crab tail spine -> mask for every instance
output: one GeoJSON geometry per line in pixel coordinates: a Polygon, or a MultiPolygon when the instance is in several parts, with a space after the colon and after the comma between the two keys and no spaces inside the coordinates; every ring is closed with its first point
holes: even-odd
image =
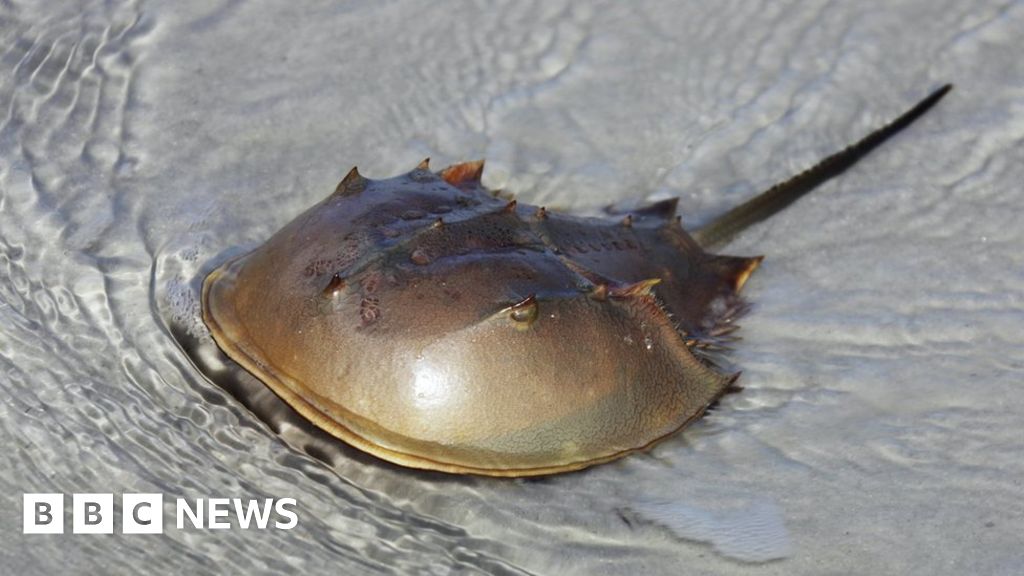
{"type": "Polygon", "coordinates": [[[706,248],[724,243],[746,228],[763,220],[780,211],[828,180],[841,174],[881,144],[910,125],[942,99],[952,88],[952,84],[946,84],[931,94],[895,120],[870,134],[858,142],[837,153],[826,158],[813,167],[771,188],[748,201],[730,210],[695,232],[693,236],[701,246],[706,248]]]}

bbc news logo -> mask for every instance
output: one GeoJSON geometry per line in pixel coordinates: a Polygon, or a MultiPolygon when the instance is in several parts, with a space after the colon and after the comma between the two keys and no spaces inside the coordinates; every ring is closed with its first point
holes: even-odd
{"type": "MultiPolygon", "coordinates": [[[[291,498],[272,499],[198,498],[192,501],[177,497],[175,504],[175,525],[178,530],[189,529],[276,529],[289,530],[297,526],[296,500],[291,498]]],[[[164,495],[160,493],[124,493],[121,499],[120,525],[122,534],[162,534],[164,530],[164,495]]],[[[74,493],[72,497],[71,520],[73,534],[113,534],[115,521],[114,495],[109,493],[74,493]]],[[[23,501],[23,534],[64,534],[64,511],[65,495],[58,493],[25,493],[23,501]]]]}

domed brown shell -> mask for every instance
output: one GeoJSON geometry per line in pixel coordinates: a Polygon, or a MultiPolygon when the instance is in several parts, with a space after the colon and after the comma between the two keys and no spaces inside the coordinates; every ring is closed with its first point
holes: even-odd
{"type": "Polygon", "coordinates": [[[480,184],[481,161],[430,172],[425,163],[408,174],[385,180],[368,180],[353,170],[330,196],[294,220],[253,252],[224,264],[208,276],[203,287],[203,316],[219,346],[314,424],[354,446],[401,465],[452,472],[507,476],[527,476],[579,469],[647,447],[695,419],[728,389],[734,377],[714,372],[691,352],[690,346],[741,309],[736,292],[760,260],[709,255],[680,227],[672,200],[612,220],[575,217],[499,199],[480,184]]]}

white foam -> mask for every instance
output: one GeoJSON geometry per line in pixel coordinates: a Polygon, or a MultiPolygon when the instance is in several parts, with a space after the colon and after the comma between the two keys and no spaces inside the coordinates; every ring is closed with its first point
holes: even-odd
{"type": "Polygon", "coordinates": [[[185,330],[190,337],[197,338],[203,338],[208,334],[202,322],[200,307],[197,295],[186,279],[176,276],[166,283],[166,302],[170,323],[185,330]]]}

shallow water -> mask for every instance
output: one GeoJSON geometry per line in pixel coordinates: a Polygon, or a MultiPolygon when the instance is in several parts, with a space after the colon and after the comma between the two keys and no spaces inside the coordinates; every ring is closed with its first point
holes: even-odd
{"type": "Polygon", "coordinates": [[[0,441],[10,454],[0,467],[2,573],[135,574],[144,566],[161,573],[544,573],[571,574],[742,573],[1018,573],[1024,529],[1024,231],[1024,163],[1024,66],[1019,59],[1024,3],[748,3],[682,6],[669,2],[572,4],[351,2],[343,4],[85,2],[75,6],[6,2],[0,8],[0,441]],[[485,184],[513,191],[527,202],[593,212],[607,203],[679,196],[685,224],[697,224],[865,134],[947,80],[957,87],[934,111],[841,179],[735,240],[727,252],[768,256],[745,290],[753,304],[730,360],[743,369],[743,394],[729,396],[711,416],[650,452],[576,474],[531,481],[462,478],[400,470],[284,423],[265,424],[231,393],[206,379],[175,342],[172,327],[203,341],[196,306],[196,280],[221,258],[254,246],[329,191],[353,164],[370,177],[391,177],[430,155],[434,165],[486,156],[485,184]],[[163,492],[167,503],[177,497],[293,497],[300,522],[294,530],[165,530],[164,536],[21,535],[18,525],[24,492],[92,492],[163,492]]]}

